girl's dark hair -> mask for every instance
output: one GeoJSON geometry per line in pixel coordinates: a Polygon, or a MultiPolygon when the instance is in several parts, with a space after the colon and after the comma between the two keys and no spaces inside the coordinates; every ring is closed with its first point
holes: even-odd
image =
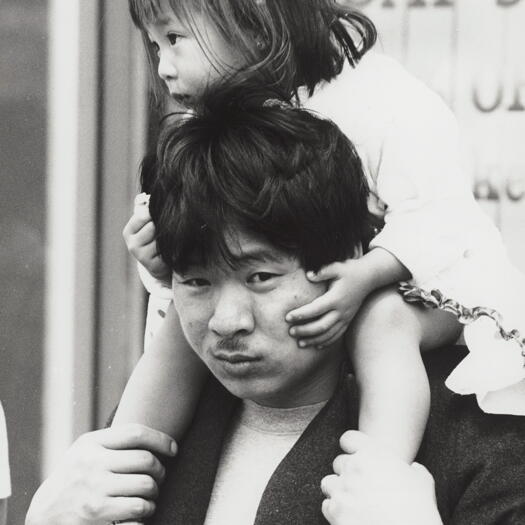
{"type": "Polygon", "coordinates": [[[193,31],[206,52],[213,56],[213,50],[206,49],[197,20],[203,17],[214,25],[227,42],[233,43],[245,59],[246,67],[236,73],[259,77],[259,81],[285,91],[290,97],[297,96],[298,89],[304,85],[310,96],[320,81],[330,81],[340,73],[346,59],[353,67],[376,42],[376,29],[371,20],[362,13],[335,0],[129,0],[130,13],[135,24],[142,32],[154,81],[154,90],[157,101],[162,101],[166,93],[165,87],[156,74],[157,60],[155,51],[149,43],[145,30],[146,25],[157,20],[162,14],[163,5],[169,5],[177,17],[193,31]]]}
{"type": "Polygon", "coordinates": [[[367,206],[368,188],[359,158],[351,143],[335,125],[304,110],[273,101],[263,103],[271,94],[242,86],[233,87],[218,86],[205,95],[194,116],[168,125],[161,134],[156,161],[156,174],[151,185],[150,213],[156,226],[159,253],[173,270],[182,273],[192,264],[206,265],[222,259],[235,265],[235,259],[227,246],[231,228],[255,235],[297,259],[306,270],[316,270],[327,263],[348,258],[371,237],[372,223],[367,206]]]}

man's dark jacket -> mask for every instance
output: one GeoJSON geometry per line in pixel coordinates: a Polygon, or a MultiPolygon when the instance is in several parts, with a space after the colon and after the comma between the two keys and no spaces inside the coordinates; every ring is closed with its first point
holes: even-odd
{"type": "MultiPolygon", "coordinates": [[[[438,505],[445,525],[525,525],[525,417],[487,415],[480,411],[473,396],[457,396],[447,390],[443,381],[464,354],[463,348],[453,347],[433,352],[427,362],[432,391],[432,408],[425,435],[417,460],[426,466],[435,477],[438,505]]],[[[340,452],[338,441],[343,432],[357,427],[357,391],[352,377],[345,377],[340,383],[332,398],[307,428],[296,444],[275,471],[266,488],[258,509],[255,525],[327,525],[320,511],[323,497],[319,487],[321,479],[332,472],[332,461],[340,452]]],[[[167,476],[162,488],[155,515],[148,523],[152,525],[200,525],[204,523],[224,438],[239,401],[228,393],[217,381],[212,379],[203,393],[197,413],[177,456],[167,467],[167,476]]]]}

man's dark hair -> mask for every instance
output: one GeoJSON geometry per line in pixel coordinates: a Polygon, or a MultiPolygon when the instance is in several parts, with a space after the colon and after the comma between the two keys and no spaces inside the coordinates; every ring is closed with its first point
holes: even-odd
{"type": "MultiPolygon", "coordinates": [[[[151,190],[150,211],[156,227],[159,252],[166,263],[178,273],[184,273],[190,264],[208,265],[221,258],[230,263],[234,262],[227,240],[232,228],[257,236],[298,259],[305,270],[317,270],[323,265],[350,257],[371,237],[372,221],[367,208],[368,187],[359,158],[353,146],[336,125],[305,110],[267,99],[269,94],[241,86],[237,88],[224,86],[216,88],[205,96],[194,116],[169,124],[160,137],[153,181],[148,180],[146,189],[151,190]]],[[[151,171],[153,165],[150,160],[147,165],[151,171]]]]}

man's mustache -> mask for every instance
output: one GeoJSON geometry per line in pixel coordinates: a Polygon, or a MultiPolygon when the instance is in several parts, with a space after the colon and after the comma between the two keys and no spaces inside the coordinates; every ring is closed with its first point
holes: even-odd
{"type": "Polygon", "coordinates": [[[247,351],[248,345],[238,336],[232,336],[234,337],[223,338],[218,341],[216,345],[216,350],[224,350],[234,352],[234,351],[241,352],[247,351]]]}

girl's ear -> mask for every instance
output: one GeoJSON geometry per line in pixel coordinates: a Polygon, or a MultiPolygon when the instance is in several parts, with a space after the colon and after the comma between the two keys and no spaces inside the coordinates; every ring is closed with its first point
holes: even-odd
{"type": "Polygon", "coordinates": [[[267,42],[261,37],[259,36],[255,38],[255,42],[257,49],[261,50],[260,51],[264,50],[267,46],[267,42]]]}
{"type": "MultiPolygon", "coordinates": [[[[259,33],[255,31],[252,30],[248,32],[249,36],[249,37],[255,44],[256,48],[260,51],[262,51],[268,47],[268,43],[264,37],[259,33]]],[[[261,2],[262,2],[266,0],[261,0],[261,2]]]]}

